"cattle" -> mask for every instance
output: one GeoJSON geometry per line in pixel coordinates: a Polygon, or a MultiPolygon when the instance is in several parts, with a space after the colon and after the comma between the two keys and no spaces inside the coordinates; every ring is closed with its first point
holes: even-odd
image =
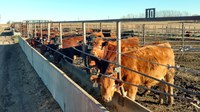
{"type": "MultiPolygon", "coordinates": [[[[83,36],[75,36],[77,37],[65,38],[62,40],[63,45],[61,49],[58,50],[58,52],[60,52],[68,57],[69,58],[65,58],[71,63],[73,63],[75,58],[77,57],[81,57],[84,55],[79,51],[82,51],[83,49],[83,36]]],[[[55,60],[54,58],[54,63],[56,64],[60,62],[60,60],[64,57],[60,55],[61,54],[55,53],[54,56],[55,60]]],[[[99,33],[92,33],[92,36],[90,36],[86,37],[86,42],[87,40],[88,44],[94,39],[91,38],[96,38],[95,34],[96,35],[99,33]]],[[[85,49],[85,50],[87,53],[87,49],[85,49]]]]}
{"type": "MultiPolygon", "coordinates": [[[[162,43],[164,44],[151,45],[147,45],[143,47],[140,47],[131,52],[129,51],[125,52],[121,57],[121,65],[144,74],[146,74],[157,79],[166,81],[167,82],[171,84],[175,83],[174,82],[174,74],[175,70],[173,68],[169,69],[165,66],[161,66],[161,64],[164,65],[169,65],[174,66],[175,64],[175,59],[173,50],[171,49],[171,45],[168,43],[162,43]]],[[[100,77],[96,75],[92,75],[90,79],[95,82],[95,80],[100,83],[101,87],[100,88],[102,97],[105,102],[107,102],[111,101],[113,96],[114,92],[119,90],[119,87],[123,86],[125,90],[127,93],[127,95],[130,99],[135,100],[138,88],[135,86],[130,85],[121,83],[110,78],[118,78],[116,72],[114,72],[115,65],[111,63],[110,63],[107,68],[105,74],[108,74],[108,77],[104,76],[100,77]]],[[[146,77],[139,74],[126,69],[122,67],[121,71],[122,79],[123,81],[131,83],[135,85],[142,86],[140,85],[145,86],[149,88],[157,84],[159,85],[159,87],[160,91],[164,91],[170,94],[173,94],[173,87],[169,86],[157,81],[146,77]]],[[[116,62],[116,57],[112,52],[108,52],[111,53],[106,55],[111,57],[107,57],[107,60],[111,62],[116,62]]],[[[168,98],[168,102],[170,105],[173,104],[173,98],[174,97],[170,96],[168,98]]],[[[159,99],[160,104],[163,104],[163,94],[160,94],[159,99]]],[[[114,47],[110,44],[107,48],[107,50],[111,49],[114,47]]]]}
{"type": "MultiPolygon", "coordinates": [[[[47,36],[46,37],[48,36],[48,29],[43,29],[42,31],[38,30],[36,32],[36,36],[39,37],[41,36],[41,32],[42,34],[42,36],[47,36]]],[[[54,37],[59,36],[59,32],[60,33],[57,29],[50,29],[50,38],[56,38],[54,37]]],[[[33,30],[33,34],[35,35],[35,30],[33,30]]]]}
{"type": "Polygon", "coordinates": [[[74,36],[76,37],[63,38],[62,41],[62,47],[63,49],[77,46],[80,45],[77,43],[83,40],[83,36],[74,36]]]}
{"type": "MultiPolygon", "coordinates": [[[[82,50],[82,46],[79,45],[78,42],[83,40],[83,36],[76,36],[78,37],[65,38],[62,40],[63,46],[62,44],[62,48],[57,51],[67,56],[68,57],[70,58],[66,58],[68,61],[72,63],[75,55],[81,56],[80,55],[81,53],[73,49],[73,47],[77,48],[78,50],[82,50]]],[[[54,63],[57,64],[58,64],[63,57],[63,56],[59,54],[56,52],[54,54],[54,63]]]]}
{"type": "Polygon", "coordinates": [[[38,45],[40,45],[40,39],[39,38],[35,38],[31,37],[27,39],[26,40],[32,47],[37,48],[38,45]]]}
{"type": "Polygon", "coordinates": [[[121,35],[123,38],[132,37],[134,36],[134,31],[132,30],[128,31],[123,31],[121,35]]]}
{"type": "Polygon", "coordinates": [[[190,31],[186,31],[185,33],[185,37],[191,37],[192,36],[192,32],[190,31]]]}
{"type": "MultiPolygon", "coordinates": [[[[105,52],[109,52],[116,51],[117,49],[117,45],[116,41],[105,40],[105,37],[104,39],[102,38],[95,38],[93,41],[93,45],[92,43],[93,49],[91,50],[91,54],[101,59],[105,59],[106,60],[109,55],[104,55],[105,52]],[[107,44],[108,45],[112,45],[113,47],[111,51],[106,51],[107,44]]],[[[89,65],[91,69],[89,70],[90,74],[97,74],[97,71],[100,71],[100,73],[104,73],[107,67],[108,63],[102,60],[96,59],[98,58],[90,57],[90,61],[89,65]],[[100,70],[97,70],[98,69],[100,70]]],[[[128,49],[130,50],[134,50],[132,49],[139,45],[139,39],[137,37],[133,37],[135,38],[122,39],[121,43],[122,45],[122,52],[126,51],[124,50],[128,51],[128,49]]],[[[115,55],[117,55],[116,52],[115,55]]],[[[115,38],[114,40],[116,40],[115,38]]]]}
{"type": "Polygon", "coordinates": [[[99,30],[102,32],[105,38],[106,37],[116,38],[116,34],[110,30],[102,29],[103,30],[99,30]]]}
{"type": "Polygon", "coordinates": [[[98,37],[104,37],[104,34],[101,32],[93,32],[92,35],[98,37]]]}
{"type": "Polygon", "coordinates": [[[43,43],[42,45],[41,43],[40,52],[40,53],[46,57],[49,61],[53,62],[54,60],[54,56],[53,58],[54,52],[54,51],[59,49],[59,44],[57,44],[55,38],[51,38],[49,43],[47,40],[43,40],[42,44],[43,43]]]}

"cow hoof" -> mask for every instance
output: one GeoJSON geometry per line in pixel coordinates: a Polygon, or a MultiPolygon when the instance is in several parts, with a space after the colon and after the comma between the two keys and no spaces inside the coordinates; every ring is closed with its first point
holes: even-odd
{"type": "Polygon", "coordinates": [[[162,98],[160,101],[159,99],[159,104],[162,105],[164,104],[164,102],[162,98]]]}

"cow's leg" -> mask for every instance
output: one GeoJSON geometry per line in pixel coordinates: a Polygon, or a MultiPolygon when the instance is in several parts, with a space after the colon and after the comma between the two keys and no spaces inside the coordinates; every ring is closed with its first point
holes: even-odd
{"type": "Polygon", "coordinates": [[[136,95],[138,88],[134,86],[131,86],[133,87],[129,87],[131,88],[127,90],[127,96],[134,101],[136,97],[136,95]]]}
{"type": "MultiPolygon", "coordinates": [[[[170,96],[168,96],[168,104],[171,105],[174,103],[174,97],[170,96]]],[[[172,95],[173,95],[173,87],[172,86],[168,86],[169,90],[168,93],[172,95]]],[[[169,83],[174,84],[174,79],[171,79],[169,82],[169,83]]]]}
{"type": "MultiPolygon", "coordinates": [[[[175,73],[174,69],[170,69],[167,74],[166,77],[166,81],[171,84],[174,84],[174,71],[175,73]]],[[[168,86],[164,89],[167,89],[169,94],[173,95],[173,87],[172,86],[168,86]]],[[[174,98],[172,96],[168,96],[168,104],[171,105],[174,103],[174,98]]]]}
{"type": "MultiPolygon", "coordinates": [[[[159,103],[162,104],[164,103],[164,96],[161,92],[159,95],[159,103]]],[[[162,92],[164,92],[164,86],[166,85],[160,82],[159,85],[159,90],[162,92]]]]}

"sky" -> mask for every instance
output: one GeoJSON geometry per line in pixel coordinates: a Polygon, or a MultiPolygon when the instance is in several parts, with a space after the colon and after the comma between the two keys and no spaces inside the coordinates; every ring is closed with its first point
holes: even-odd
{"type": "Polygon", "coordinates": [[[199,9],[200,0],[0,0],[0,23],[5,23],[9,21],[13,21],[18,22],[25,20],[42,20],[63,21],[80,20],[113,19],[117,19],[121,18],[126,15],[131,14],[135,14],[135,15],[139,14],[144,13],[146,8],[156,8],[156,11],[167,10],[184,11],[189,13],[193,15],[199,15],[200,13],[200,7],[199,9]]]}

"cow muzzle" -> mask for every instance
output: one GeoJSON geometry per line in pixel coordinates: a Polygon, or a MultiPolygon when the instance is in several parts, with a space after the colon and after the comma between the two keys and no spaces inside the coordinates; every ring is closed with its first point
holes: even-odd
{"type": "Polygon", "coordinates": [[[91,53],[92,55],[96,56],[97,55],[96,51],[92,50],[91,53]]]}
{"type": "Polygon", "coordinates": [[[102,96],[103,101],[107,103],[112,101],[112,97],[109,96],[109,97],[102,96]]]}

